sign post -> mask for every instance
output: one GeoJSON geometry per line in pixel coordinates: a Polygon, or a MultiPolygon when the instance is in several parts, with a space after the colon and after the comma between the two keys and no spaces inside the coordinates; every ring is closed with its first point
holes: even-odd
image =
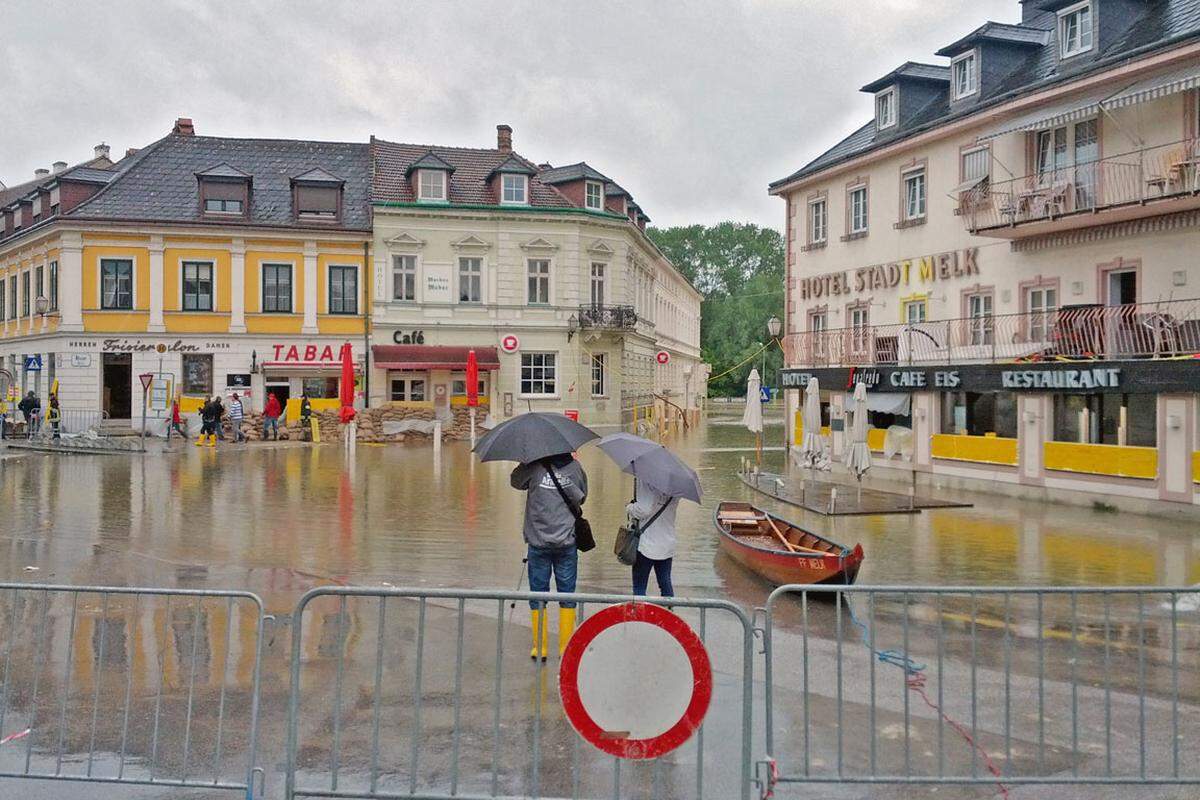
{"type": "Polygon", "coordinates": [[[144,451],[144,446],[146,431],[147,410],[149,399],[149,390],[154,378],[154,373],[141,373],[139,379],[143,388],[143,396],[141,428],[141,440],[144,451]]]}

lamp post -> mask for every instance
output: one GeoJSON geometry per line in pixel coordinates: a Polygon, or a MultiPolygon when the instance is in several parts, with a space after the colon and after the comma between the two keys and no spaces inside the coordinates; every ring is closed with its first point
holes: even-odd
{"type": "MultiPolygon", "coordinates": [[[[787,405],[785,401],[783,408],[784,414],[783,428],[784,432],[784,462],[783,473],[787,472],[790,459],[788,443],[787,405]]],[[[782,329],[782,321],[776,316],[772,314],[767,323],[767,329],[773,343],[777,341],[782,329]]],[[[764,383],[766,369],[765,364],[766,362],[764,350],[764,383]]]]}

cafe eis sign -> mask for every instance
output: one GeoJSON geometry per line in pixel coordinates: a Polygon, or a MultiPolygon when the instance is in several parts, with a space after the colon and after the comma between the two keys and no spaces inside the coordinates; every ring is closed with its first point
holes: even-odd
{"type": "Polygon", "coordinates": [[[861,293],[867,291],[926,286],[937,282],[979,275],[978,248],[965,249],[859,268],[798,279],[800,299],[804,300],[861,293]]]}

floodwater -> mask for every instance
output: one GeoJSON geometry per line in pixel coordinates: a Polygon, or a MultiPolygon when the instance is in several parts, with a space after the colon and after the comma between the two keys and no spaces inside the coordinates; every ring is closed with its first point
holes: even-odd
{"type": "MultiPolygon", "coordinates": [[[[25,456],[0,460],[0,581],[56,584],[239,590],[256,593],[273,619],[263,632],[262,713],[258,762],[266,768],[267,797],[280,797],[294,604],[314,586],[378,586],[508,590],[524,588],[520,531],[523,496],[508,486],[509,464],[478,464],[463,443],[446,443],[438,460],[429,446],[360,447],[349,463],[339,446],[183,448],[165,456],[25,456]]],[[[380,791],[479,794],[613,796],[613,785],[644,787],[620,796],[732,796],[740,721],[740,628],[732,615],[677,608],[706,637],[717,676],[705,737],[646,769],[595,758],[566,727],[557,701],[556,660],[530,667],[528,613],[498,601],[414,601],[322,597],[303,616],[299,752],[300,782],[329,791],[331,773],[360,788],[376,780],[380,791]],[[540,743],[537,767],[528,765],[531,742],[540,743]]],[[[29,727],[32,735],[0,748],[0,772],[116,773],[129,757],[132,770],[176,778],[188,772],[238,781],[236,762],[245,755],[257,615],[244,600],[52,594],[36,598],[0,589],[0,736],[29,727]]],[[[748,611],[765,603],[770,587],[718,553],[711,511],[723,499],[745,499],[866,554],[859,585],[1179,585],[1200,582],[1200,552],[1192,527],[1167,520],[958,492],[947,495],[976,505],[907,515],[828,518],[773,501],[743,486],[734,473],[742,458],[754,458],[753,441],[734,406],[712,411],[699,430],[671,435],[667,443],[699,470],[706,493],[704,505],[683,504],[678,517],[680,544],[673,575],[678,596],[732,601],[748,611]]],[[[596,448],[586,446],[579,456],[589,476],[588,513],[600,546],[580,559],[579,592],[626,593],[630,574],[610,552],[632,485],[596,448]]],[[[1015,672],[1035,674],[1029,632],[1016,627],[1035,613],[1028,602],[1002,609],[990,602],[988,639],[970,622],[970,653],[1009,651],[1015,672]]],[[[795,692],[796,669],[776,670],[791,686],[776,697],[782,751],[800,752],[802,692],[795,692]]],[[[1069,694],[1079,676],[1099,685],[1099,650],[1077,671],[1074,648],[1055,674],[1055,692],[1069,694]]],[[[1150,625],[1159,625],[1149,684],[1162,683],[1161,668],[1176,640],[1151,600],[1150,625]]],[[[782,425],[768,419],[764,469],[780,470],[782,425]]],[[[900,635],[895,603],[879,603],[880,639],[900,635]]],[[[818,606],[809,621],[828,646],[837,615],[818,606]]],[[[1189,618],[1185,640],[1191,682],[1200,635],[1189,618]]],[[[780,636],[781,662],[799,664],[799,638],[780,636]]],[[[793,605],[779,619],[790,635],[802,624],[793,605]]],[[[930,632],[930,615],[913,614],[913,635],[930,632]]],[[[829,765],[831,740],[825,736],[810,748],[829,765]]],[[[67,786],[44,797],[131,796],[81,793],[67,786]]],[[[910,797],[862,788],[846,797],[910,797]]],[[[855,675],[860,685],[871,655],[863,649],[855,675]]],[[[835,690],[824,684],[812,697],[831,703],[835,690]]],[[[939,797],[979,796],[979,790],[946,790],[939,797]]],[[[827,645],[813,669],[831,671],[827,645]]],[[[760,716],[755,722],[754,754],[762,753],[760,716]]],[[[1062,622],[1067,609],[1060,603],[1044,611],[1062,622]]],[[[1194,704],[1184,707],[1193,730],[1200,727],[1194,704]]],[[[848,622],[836,640],[858,642],[848,622]]],[[[951,763],[976,755],[960,749],[949,753],[951,763]]],[[[1037,739],[1015,733],[1019,748],[1037,739]]],[[[860,702],[846,712],[866,719],[860,702]]],[[[152,788],[147,797],[180,796],[152,788]]]]}

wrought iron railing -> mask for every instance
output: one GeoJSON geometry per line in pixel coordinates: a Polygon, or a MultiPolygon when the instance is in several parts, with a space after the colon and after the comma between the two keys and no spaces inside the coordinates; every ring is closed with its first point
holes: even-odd
{"type": "Polygon", "coordinates": [[[900,324],[873,325],[789,334],[784,340],[787,363],[793,366],[845,366],[883,364],[991,363],[1059,356],[1116,360],[1165,357],[1200,353],[1200,299],[1108,306],[1094,304],[1066,306],[1052,310],[900,324]]]}
{"type": "Polygon", "coordinates": [[[633,306],[624,305],[585,304],[580,306],[579,313],[579,324],[581,329],[592,328],[623,330],[632,330],[637,326],[638,316],[633,306]]]}
{"type": "Polygon", "coordinates": [[[1036,169],[1033,174],[1009,180],[985,182],[961,194],[958,212],[972,233],[1035,223],[1043,223],[1078,214],[1093,213],[1116,207],[1148,203],[1166,198],[1192,196],[1200,193],[1200,140],[1184,140],[1069,165],[1055,165],[1036,169]]]}

